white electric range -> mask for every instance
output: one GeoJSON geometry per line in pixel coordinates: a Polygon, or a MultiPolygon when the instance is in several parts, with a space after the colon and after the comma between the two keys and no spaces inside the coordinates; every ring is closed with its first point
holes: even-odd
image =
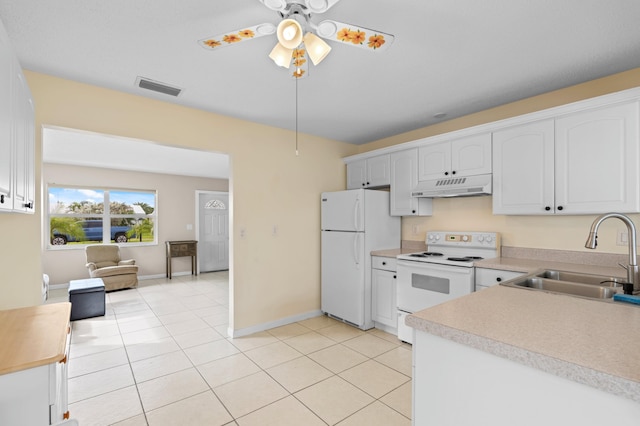
{"type": "Polygon", "coordinates": [[[474,262],[483,259],[499,257],[500,248],[500,235],[494,232],[460,232],[432,231],[427,233],[425,241],[428,251],[397,256],[397,296],[398,318],[398,339],[412,344],[413,338],[412,329],[404,324],[407,315],[474,292],[475,280],[474,262]]]}

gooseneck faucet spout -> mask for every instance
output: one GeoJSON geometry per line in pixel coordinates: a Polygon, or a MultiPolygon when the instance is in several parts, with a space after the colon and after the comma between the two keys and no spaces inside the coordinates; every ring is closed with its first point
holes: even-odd
{"type": "Polygon", "coordinates": [[[629,262],[627,266],[621,265],[627,272],[627,281],[633,284],[634,293],[640,292],[640,288],[639,269],[637,264],[636,243],[636,227],[629,217],[619,213],[607,213],[596,218],[592,224],[585,247],[591,249],[595,249],[597,244],[597,232],[600,225],[603,221],[609,218],[617,218],[624,222],[627,227],[628,233],[628,240],[629,262]]]}

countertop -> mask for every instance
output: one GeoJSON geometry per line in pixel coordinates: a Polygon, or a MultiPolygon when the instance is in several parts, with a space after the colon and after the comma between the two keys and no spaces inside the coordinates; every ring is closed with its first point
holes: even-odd
{"type": "MultiPolygon", "coordinates": [[[[574,381],[626,398],[640,402],[640,340],[637,335],[640,328],[640,307],[614,302],[604,302],[563,295],[513,288],[497,285],[490,288],[421,311],[407,317],[406,323],[417,330],[432,334],[574,381]]],[[[499,265],[504,266],[502,258],[499,265]]]]}
{"type": "Polygon", "coordinates": [[[480,261],[474,262],[474,266],[478,268],[494,269],[511,271],[528,273],[533,272],[539,269],[548,269],[572,272],[578,272],[588,274],[605,275],[613,277],[626,278],[626,271],[620,267],[605,266],[593,264],[583,264],[533,259],[529,259],[502,257],[497,258],[485,259],[480,261]]]}
{"type": "Polygon", "coordinates": [[[67,302],[59,303],[7,310],[0,311],[0,371],[0,375],[10,373],[61,361],[65,358],[66,341],[69,331],[69,323],[71,308],[71,304],[67,302]]]}

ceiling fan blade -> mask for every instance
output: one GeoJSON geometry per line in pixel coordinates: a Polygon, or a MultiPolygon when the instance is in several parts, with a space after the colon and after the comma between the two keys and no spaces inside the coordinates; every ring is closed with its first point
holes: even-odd
{"type": "Polygon", "coordinates": [[[340,0],[305,0],[305,4],[311,13],[323,13],[336,4],[340,0]]]}
{"type": "Polygon", "coordinates": [[[366,28],[351,24],[330,20],[325,20],[316,25],[316,29],[317,35],[328,40],[341,42],[341,43],[373,51],[382,51],[388,48],[392,43],[394,39],[394,35],[366,28]]]}
{"type": "Polygon", "coordinates": [[[258,0],[268,8],[275,11],[281,12],[285,11],[285,10],[287,6],[287,1],[285,0],[258,0]]]}
{"type": "Polygon", "coordinates": [[[276,30],[276,26],[270,23],[261,24],[232,31],[198,40],[198,44],[202,47],[208,50],[218,50],[224,47],[236,44],[264,36],[274,34],[276,30]]]}

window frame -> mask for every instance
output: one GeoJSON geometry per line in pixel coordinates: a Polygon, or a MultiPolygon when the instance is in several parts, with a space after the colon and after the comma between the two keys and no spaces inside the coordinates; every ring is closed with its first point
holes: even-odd
{"type": "Polygon", "coordinates": [[[45,241],[45,246],[47,250],[67,250],[80,249],[84,250],[87,246],[96,244],[113,244],[122,247],[147,246],[158,246],[158,190],[130,188],[69,185],[49,183],[46,188],[46,204],[43,237],[45,241]],[[51,243],[51,217],[70,217],[80,219],[102,219],[102,242],[97,242],[79,243],[59,245],[55,245],[51,243]],[[50,192],[52,188],[64,189],[87,190],[93,190],[102,192],[103,198],[103,209],[102,213],[51,213],[52,206],[50,192]],[[153,241],[139,242],[132,239],[125,243],[111,242],[111,221],[124,218],[137,220],[150,219],[153,224],[153,241]],[[144,213],[111,214],[110,208],[112,192],[119,192],[142,193],[152,195],[154,200],[153,212],[149,214],[144,213]]]}

